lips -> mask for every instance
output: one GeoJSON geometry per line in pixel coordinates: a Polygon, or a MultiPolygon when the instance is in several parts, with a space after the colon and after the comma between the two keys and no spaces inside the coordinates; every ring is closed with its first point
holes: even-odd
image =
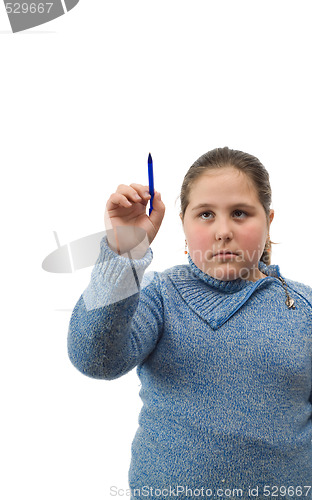
{"type": "Polygon", "coordinates": [[[237,256],[237,254],[236,253],[229,250],[221,250],[223,251],[219,251],[212,256],[214,257],[218,256],[223,257],[227,255],[230,256],[237,256]]]}
{"type": "Polygon", "coordinates": [[[236,258],[238,254],[229,250],[227,251],[223,251],[222,249],[222,251],[215,253],[212,258],[214,259],[223,260],[232,260],[236,258]]]}

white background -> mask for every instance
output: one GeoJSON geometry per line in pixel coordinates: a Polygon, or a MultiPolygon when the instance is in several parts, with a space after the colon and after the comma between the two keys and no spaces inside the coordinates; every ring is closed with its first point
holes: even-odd
{"type": "Polygon", "coordinates": [[[184,174],[198,157],[212,148],[227,146],[249,152],[260,158],[270,172],[275,216],[271,229],[271,239],[280,244],[273,247],[273,264],[279,264],[284,276],[312,286],[311,252],[311,111],[311,52],[312,42],[310,1],[177,1],[81,0],[75,9],[57,20],[25,32],[12,34],[4,8],[0,3],[1,78],[0,83],[2,273],[1,392],[1,453],[3,460],[0,494],[5,500],[110,499],[110,487],[117,486],[126,495],[130,450],[140,408],[139,383],[135,371],[115,381],[97,381],[81,375],[70,363],[67,356],[67,332],[71,311],[89,281],[91,268],[64,275],[48,273],[41,269],[42,260],[56,248],[55,230],[62,244],[104,229],[103,217],[106,200],[120,183],[147,183],[147,156],[150,151],[154,159],[155,188],[161,192],[167,211],[161,230],[153,244],[154,260],[149,270],[161,270],[186,260],[177,199],[184,174]]]}

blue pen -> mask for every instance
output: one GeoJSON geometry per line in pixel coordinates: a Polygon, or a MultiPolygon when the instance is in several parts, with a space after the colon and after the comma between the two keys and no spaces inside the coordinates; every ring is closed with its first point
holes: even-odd
{"type": "Polygon", "coordinates": [[[149,215],[150,215],[153,209],[154,188],[154,184],[153,167],[153,162],[151,154],[149,152],[148,161],[148,170],[149,188],[149,192],[151,196],[150,202],[149,215]]]}

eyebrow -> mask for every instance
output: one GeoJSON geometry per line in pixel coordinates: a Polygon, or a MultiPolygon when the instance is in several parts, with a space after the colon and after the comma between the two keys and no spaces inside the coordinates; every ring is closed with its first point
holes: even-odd
{"type": "MultiPolygon", "coordinates": [[[[245,203],[236,203],[229,207],[230,208],[240,207],[241,208],[254,209],[255,207],[249,204],[245,203]]],[[[192,209],[193,211],[202,208],[215,208],[215,206],[211,204],[207,203],[202,203],[197,205],[192,209]]]]}

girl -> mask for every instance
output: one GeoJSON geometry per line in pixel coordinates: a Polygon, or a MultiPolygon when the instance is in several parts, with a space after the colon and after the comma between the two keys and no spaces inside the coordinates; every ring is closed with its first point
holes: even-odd
{"type": "Polygon", "coordinates": [[[270,265],[270,226],[275,213],[270,209],[271,193],[268,173],[257,158],[242,152],[224,148],[210,151],[195,162],[185,176],[181,191],[181,218],[188,248],[188,265],[177,265],[163,272],[142,275],[152,260],[151,243],[159,230],[165,210],[160,194],[156,191],[151,216],[145,214],[149,198],[148,187],[138,184],[120,185],[107,201],[106,212],[107,235],[102,239],[100,256],[92,272],[91,282],[76,305],[70,321],[68,342],[69,356],[73,364],[86,376],[111,380],[136,367],[142,386],[140,393],[143,402],[138,429],[133,442],[129,481],[132,498],[268,498],[312,498],[312,288],[284,278],[278,265],[270,265]]]}

